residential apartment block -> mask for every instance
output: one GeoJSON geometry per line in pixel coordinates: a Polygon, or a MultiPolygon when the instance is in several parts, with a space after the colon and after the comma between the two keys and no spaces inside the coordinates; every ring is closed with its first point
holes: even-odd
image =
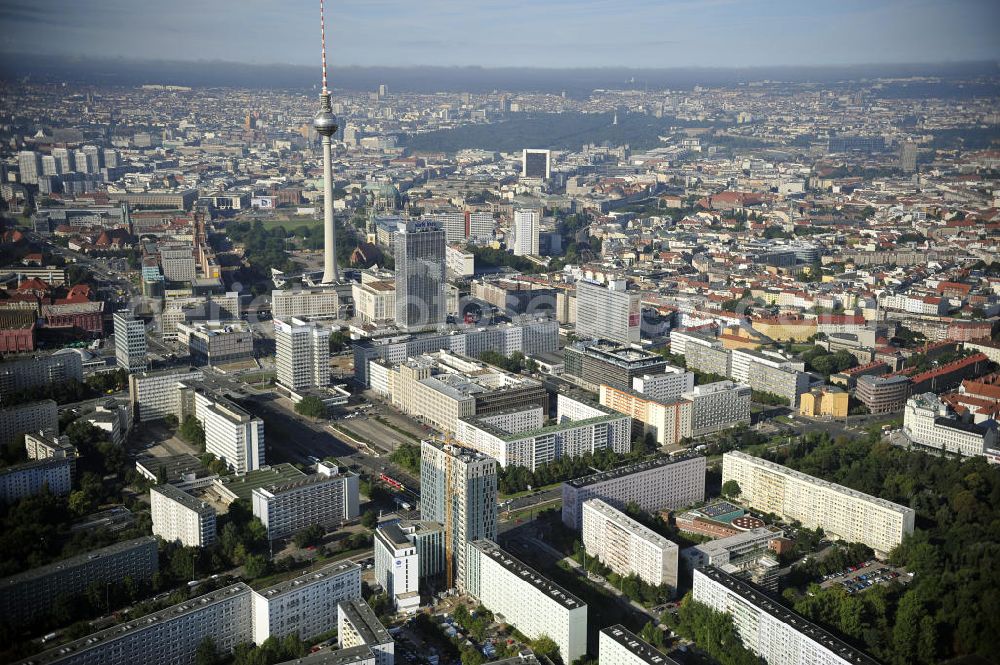
{"type": "Polygon", "coordinates": [[[49,613],[60,597],[72,597],[86,592],[91,584],[121,583],[127,576],[138,582],[149,581],[158,570],[158,554],[156,537],[146,536],[121,542],[29,570],[0,580],[0,614],[18,624],[29,622],[32,618],[49,613]]]}
{"type": "Polygon", "coordinates": [[[200,369],[184,368],[134,374],[129,377],[129,392],[137,422],[145,422],[160,419],[173,415],[179,419],[183,418],[180,383],[203,380],[204,374],[200,369]]]}
{"type": "Polygon", "coordinates": [[[594,498],[583,502],[582,541],[587,554],[595,557],[623,577],[634,573],[643,581],[653,586],[666,585],[676,590],[678,581],[678,546],[662,536],[599,499],[594,498]]]}
{"type": "Polygon", "coordinates": [[[76,455],[65,457],[54,457],[29,461],[0,469],[0,502],[11,504],[26,497],[40,494],[46,490],[57,496],[64,496],[70,494],[76,463],[76,455]]]}
{"type": "Polygon", "coordinates": [[[904,536],[913,532],[915,513],[913,509],[813,477],[766,460],[734,450],[723,455],[723,483],[733,479],[739,484],[742,501],[755,510],[778,515],[784,519],[798,520],[808,528],[822,527],[827,534],[851,542],[863,542],[883,556],[901,542],[904,536]]]}
{"type": "Polygon", "coordinates": [[[205,638],[211,638],[218,652],[230,652],[237,644],[253,640],[251,599],[253,592],[246,584],[237,583],[142,617],[128,621],[64,644],[21,661],[18,665],[134,665],[141,662],[145,665],[175,665],[179,663],[193,663],[198,646],[205,638]]]}
{"type": "Polygon", "coordinates": [[[692,436],[698,436],[733,427],[741,423],[749,425],[751,421],[750,406],[752,390],[748,385],[738,384],[731,381],[721,381],[697,386],[682,395],[683,399],[691,402],[691,420],[690,431],[692,436]]]}
{"type": "Polygon", "coordinates": [[[714,567],[695,569],[692,594],[694,600],[707,605],[716,611],[730,614],[744,646],[770,665],[797,665],[806,662],[816,665],[877,665],[875,660],[778,603],[748,584],[714,567]]]}
{"type": "Polygon", "coordinates": [[[371,607],[362,598],[340,601],[337,608],[338,622],[338,641],[341,649],[364,647],[370,648],[375,657],[376,665],[394,665],[394,641],[371,607]]]}
{"type": "Polygon", "coordinates": [[[582,528],[583,504],[587,499],[598,498],[620,510],[630,501],[635,501],[643,510],[652,511],[668,508],[680,508],[705,499],[706,458],[689,454],[670,457],[663,457],[634,464],[568,481],[562,484],[562,522],[568,526],[578,530],[582,528]]]}
{"type": "Polygon", "coordinates": [[[252,602],[252,639],[258,645],[272,635],[280,639],[288,635],[297,634],[303,641],[327,632],[338,626],[338,603],[361,598],[361,566],[352,562],[346,561],[329,565],[253,593],[252,602]]]}
{"type": "Polygon", "coordinates": [[[489,540],[477,540],[469,544],[467,592],[496,614],[501,614],[507,622],[530,639],[535,639],[544,634],[549,636],[558,646],[563,662],[572,663],[587,652],[587,605],[577,597],[533,570],[489,540]]]}
{"type": "Polygon", "coordinates": [[[113,327],[117,365],[131,373],[146,371],[148,362],[145,324],[141,319],[137,319],[131,311],[123,310],[113,314],[113,327]]]}
{"type": "Polygon", "coordinates": [[[643,424],[643,432],[654,436],[658,446],[677,447],[683,439],[691,436],[691,414],[692,404],[689,400],[681,399],[666,403],[632,390],[621,390],[604,385],[599,388],[600,404],[629,416],[635,421],[643,424]]]}
{"type": "Polygon", "coordinates": [[[169,484],[160,484],[150,488],[150,502],[153,534],[159,536],[168,542],[177,542],[186,547],[208,547],[216,541],[216,512],[212,506],[169,484]]]}
{"type": "Polygon", "coordinates": [[[253,489],[251,498],[254,515],[259,518],[267,530],[269,540],[275,540],[289,536],[304,528],[319,524],[330,531],[342,523],[356,518],[359,513],[359,478],[357,474],[337,467],[326,462],[322,462],[317,465],[317,473],[266,487],[253,489]]]}
{"type": "Polygon", "coordinates": [[[52,400],[42,400],[8,407],[0,409],[0,446],[6,446],[17,443],[20,436],[41,431],[52,432],[58,432],[58,408],[56,402],[52,400]]]}
{"type": "Polygon", "coordinates": [[[650,644],[646,642],[620,624],[616,624],[603,629],[599,632],[598,643],[599,652],[598,659],[601,665],[677,665],[677,662],[667,656],[650,644]]]}
{"type": "Polygon", "coordinates": [[[209,392],[196,383],[189,383],[180,389],[183,394],[190,395],[191,399],[183,398],[185,404],[193,403],[193,415],[201,424],[205,433],[205,445],[206,451],[215,455],[237,473],[244,473],[260,468],[265,462],[264,424],[262,419],[251,414],[227,398],[209,392]]]}
{"type": "Polygon", "coordinates": [[[9,358],[0,364],[0,404],[4,404],[13,393],[37,387],[63,383],[70,381],[83,382],[83,367],[81,355],[73,349],[67,349],[50,354],[20,359],[9,358]]]}
{"type": "Polygon", "coordinates": [[[649,374],[633,378],[632,389],[650,399],[663,403],[671,403],[680,399],[683,393],[688,392],[694,389],[694,373],[679,368],[667,365],[660,374],[649,374]]]}

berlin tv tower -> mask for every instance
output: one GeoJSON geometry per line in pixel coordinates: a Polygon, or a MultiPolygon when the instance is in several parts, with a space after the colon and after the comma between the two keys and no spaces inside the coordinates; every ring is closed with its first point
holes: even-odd
{"type": "Polygon", "coordinates": [[[331,144],[331,138],[338,130],[337,122],[332,110],[329,90],[327,86],[327,69],[325,35],[324,1],[320,0],[321,35],[322,51],[322,90],[320,96],[321,106],[313,121],[314,127],[322,137],[324,194],[324,270],[322,284],[331,284],[340,281],[336,255],[336,234],[333,213],[333,196],[331,144]]]}

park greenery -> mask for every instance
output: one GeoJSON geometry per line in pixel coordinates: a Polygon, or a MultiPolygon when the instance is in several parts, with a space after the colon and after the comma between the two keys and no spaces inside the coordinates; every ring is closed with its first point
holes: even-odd
{"type": "Polygon", "coordinates": [[[682,600],[676,614],[664,613],[663,620],[674,632],[694,642],[716,662],[720,665],[759,665],[760,661],[755,654],[744,646],[729,614],[714,611],[711,607],[693,600],[690,591],[682,600]]]}
{"type": "Polygon", "coordinates": [[[756,403],[772,406],[789,406],[790,402],[788,398],[783,396],[778,395],[766,391],[752,390],[751,395],[751,400],[756,403]]]}
{"type": "Polygon", "coordinates": [[[112,372],[92,375],[82,382],[72,379],[40,385],[10,393],[4,398],[3,405],[10,406],[47,399],[51,399],[60,404],[68,404],[97,398],[112,392],[124,390],[127,386],[128,373],[120,369],[112,372]]]}
{"type": "Polygon", "coordinates": [[[809,433],[797,444],[766,453],[770,459],[803,472],[916,509],[916,531],[890,554],[890,562],[914,573],[912,582],[904,586],[894,583],[851,596],[836,588],[821,590],[814,586],[794,604],[797,611],[845,636],[888,664],[941,662],[960,655],[978,655],[988,659],[995,656],[996,635],[1000,634],[1000,614],[997,610],[995,589],[1000,588],[1000,573],[995,566],[982,564],[1000,557],[1000,469],[989,465],[984,458],[960,459],[904,450],[883,442],[876,427],[866,436],[833,440],[824,433],[809,433]]]}
{"type": "Polygon", "coordinates": [[[857,365],[857,359],[848,350],[841,350],[833,353],[818,345],[802,353],[801,356],[810,370],[828,377],[833,374],[846,370],[857,365]]]}
{"type": "Polygon", "coordinates": [[[518,351],[513,352],[510,356],[505,356],[498,352],[492,350],[488,350],[481,353],[478,359],[486,363],[500,368],[512,373],[521,373],[522,371],[535,372],[538,368],[537,364],[532,358],[526,358],[524,354],[518,351]]]}
{"type": "Polygon", "coordinates": [[[399,466],[413,473],[419,473],[420,469],[420,456],[421,458],[420,446],[408,443],[401,443],[389,456],[390,461],[399,466]]]}

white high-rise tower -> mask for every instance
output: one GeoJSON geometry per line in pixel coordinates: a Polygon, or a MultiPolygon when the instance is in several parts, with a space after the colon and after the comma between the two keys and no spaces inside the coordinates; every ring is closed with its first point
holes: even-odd
{"type": "Polygon", "coordinates": [[[339,274],[336,257],[336,235],[333,214],[332,153],[331,137],[338,129],[336,118],[333,114],[327,80],[327,69],[326,58],[324,2],[320,0],[322,59],[322,76],[321,107],[314,119],[314,128],[322,136],[324,195],[324,270],[322,284],[331,284],[339,281],[339,274]]]}

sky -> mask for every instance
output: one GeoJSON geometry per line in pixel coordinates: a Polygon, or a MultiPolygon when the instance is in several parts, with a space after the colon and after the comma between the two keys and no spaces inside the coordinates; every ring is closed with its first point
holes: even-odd
{"type": "MultiPolygon", "coordinates": [[[[1000,0],[626,0],[331,0],[326,4],[330,65],[381,66],[435,65],[440,66],[628,67],[641,68],[702,67],[743,67],[785,65],[836,65],[1000,60],[1000,0]]],[[[160,60],[217,60],[261,64],[315,65],[319,60],[318,0],[0,0],[0,53],[13,53],[160,60]]]]}

